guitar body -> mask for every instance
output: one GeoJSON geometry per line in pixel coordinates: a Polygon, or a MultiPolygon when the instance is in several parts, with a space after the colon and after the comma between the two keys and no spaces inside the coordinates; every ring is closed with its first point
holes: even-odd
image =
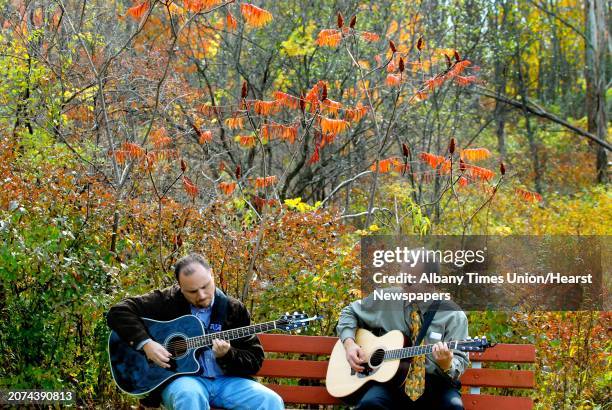
{"type": "Polygon", "coordinates": [[[146,318],[142,319],[152,339],[161,344],[174,355],[170,362],[171,368],[165,369],[148,360],[143,350],[139,351],[125,342],[113,330],[109,336],[108,347],[112,375],[119,388],[127,393],[138,395],[148,393],[172,379],[181,375],[195,374],[201,369],[196,357],[197,348],[188,349],[184,342],[186,338],[205,335],[205,329],[199,319],[192,315],[186,315],[170,321],[158,321],[146,318]]]}
{"type": "Polygon", "coordinates": [[[401,375],[405,375],[406,367],[398,360],[383,361],[378,359],[381,354],[381,350],[399,349],[404,346],[404,335],[397,329],[379,337],[364,329],[358,329],[356,333],[356,343],[364,349],[368,362],[365,366],[366,370],[360,374],[352,370],[346,358],[346,354],[342,342],[338,340],[331,354],[326,379],[327,390],[332,396],[340,398],[353,394],[368,382],[373,381],[384,383],[388,382],[395,383],[394,376],[400,385],[403,379],[401,375]]]}

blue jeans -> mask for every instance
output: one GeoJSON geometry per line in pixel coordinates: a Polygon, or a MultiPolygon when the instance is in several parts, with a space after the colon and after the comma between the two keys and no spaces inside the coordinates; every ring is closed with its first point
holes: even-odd
{"type": "Polygon", "coordinates": [[[208,378],[197,376],[182,376],[171,382],[163,391],[162,396],[164,406],[170,410],[209,410],[211,406],[227,409],[248,410],[284,410],[284,405],[282,398],[275,392],[255,381],[241,377],[223,376],[215,378],[208,378]]]}

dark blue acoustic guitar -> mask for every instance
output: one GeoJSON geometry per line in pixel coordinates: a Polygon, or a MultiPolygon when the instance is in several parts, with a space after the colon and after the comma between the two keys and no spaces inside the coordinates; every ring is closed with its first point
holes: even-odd
{"type": "Polygon", "coordinates": [[[206,334],[201,321],[193,315],[186,315],[170,321],[158,321],[142,317],[145,326],[151,338],[161,344],[172,354],[171,367],[167,369],[160,367],[148,360],[143,351],[137,350],[121,339],[116,332],[112,331],[109,337],[108,350],[113,378],[120,389],[129,394],[139,395],[148,393],[172,379],[182,375],[197,374],[201,368],[196,356],[196,350],[205,347],[211,347],[213,338],[227,341],[243,338],[258,333],[262,333],[275,330],[290,331],[307,326],[310,321],[322,319],[320,316],[310,317],[302,313],[293,314],[286,314],[274,321],[218,332],[206,334]]]}

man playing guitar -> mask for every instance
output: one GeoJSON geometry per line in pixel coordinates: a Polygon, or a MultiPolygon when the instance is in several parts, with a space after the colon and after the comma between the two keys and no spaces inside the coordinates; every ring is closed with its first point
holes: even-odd
{"type": "MultiPolygon", "coordinates": [[[[201,321],[208,334],[250,325],[249,313],[241,302],[224,294],[221,290],[216,288],[212,270],[205,258],[197,253],[181,258],[175,265],[175,275],[177,282],[174,286],[161,290],[156,290],[142,296],[125,299],[111,308],[107,316],[108,325],[124,340],[136,349],[142,349],[150,361],[163,368],[171,368],[172,355],[159,343],[151,339],[141,318],[169,321],[185,315],[194,315],[201,321]]],[[[202,370],[200,374],[179,376],[149,396],[145,405],[155,407],[162,401],[167,409],[195,409],[208,410],[211,406],[234,409],[280,410],[284,408],[283,401],[279,395],[248,377],[258,372],[264,358],[264,351],[255,334],[229,342],[215,338],[211,349],[205,349],[197,358],[202,370]]]]}
{"type": "MultiPolygon", "coordinates": [[[[425,409],[460,410],[463,406],[459,390],[460,386],[458,379],[469,364],[467,354],[458,350],[450,350],[445,342],[453,340],[466,340],[468,335],[467,317],[464,312],[446,305],[441,307],[436,304],[431,312],[424,315],[432,306],[432,302],[414,302],[410,304],[400,299],[376,300],[372,294],[364,299],[353,302],[342,310],[337,327],[337,333],[344,345],[347,361],[355,372],[364,372],[366,353],[355,341],[356,329],[361,328],[369,330],[378,335],[394,330],[401,331],[410,344],[416,340],[418,332],[424,334],[424,344],[435,344],[431,355],[423,356],[420,364],[413,358],[413,364],[401,381],[396,378],[388,383],[369,382],[358,391],[344,400],[356,405],[355,409],[425,409]],[[421,328],[428,320],[432,320],[426,330],[422,333],[421,328]],[[427,321],[422,320],[427,316],[431,316],[427,321]]],[[[413,269],[417,272],[439,272],[440,266],[438,262],[417,263],[413,269]]],[[[400,288],[386,290],[390,292],[402,292],[400,288]]]]}

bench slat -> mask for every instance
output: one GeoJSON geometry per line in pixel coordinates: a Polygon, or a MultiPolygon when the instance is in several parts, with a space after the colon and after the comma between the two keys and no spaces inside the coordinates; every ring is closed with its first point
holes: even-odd
{"type": "Polygon", "coordinates": [[[295,386],[272,384],[266,384],[266,386],[278,393],[286,403],[298,404],[296,403],[305,404],[323,404],[327,405],[342,404],[340,400],[330,395],[324,386],[295,386]]]}
{"type": "Polygon", "coordinates": [[[337,337],[321,336],[305,336],[295,335],[273,334],[259,334],[258,337],[263,346],[264,350],[268,352],[287,353],[297,353],[323,355],[330,355],[333,347],[338,339],[337,337]]]}
{"type": "MultiPolygon", "coordinates": [[[[323,386],[292,386],[272,384],[267,384],[266,386],[277,392],[284,400],[286,404],[322,404],[327,405],[342,404],[341,400],[329,395],[323,386]]],[[[490,395],[476,395],[464,394],[462,399],[466,410],[489,410],[493,408],[497,410],[529,410],[533,408],[533,399],[526,397],[498,396],[490,395]]]]}
{"type": "Polygon", "coordinates": [[[470,353],[470,360],[475,361],[503,362],[520,363],[534,363],[536,359],[535,345],[509,344],[499,344],[481,353],[470,353]]]}
{"type": "Polygon", "coordinates": [[[535,388],[535,381],[534,372],[530,370],[521,370],[491,369],[485,368],[483,369],[467,369],[460,379],[462,384],[466,386],[495,387],[520,388],[535,388]]]}
{"type": "Polygon", "coordinates": [[[492,395],[479,395],[463,394],[462,399],[464,404],[465,410],[488,410],[492,409],[499,410],[529,410],[533,409],[533,400],[528,397],[498,396],[492,395]]]}
{"type": "MultiPolygon", "coordinates": [[[[466,386],[495,387],[518,388],[531,388],[535,387],[535,380],[533,371],[525,370],[489,369],[467,369],[461,379],[462,384],[466,386]]],[[[289,378],[316,379],[324,379],[326,376],[328,361],[322,361],[294,360],[282,359],[266,359],[256,376],[266,377],[289,378]]]]}
{"type": "Polygon", "coordinates": [[[326,376],[328,361],[286,360],[288,359],[265,359],[262,366],[256,375],[266,377],[294,378],[317,379],[324,379],[326,376]]]}

